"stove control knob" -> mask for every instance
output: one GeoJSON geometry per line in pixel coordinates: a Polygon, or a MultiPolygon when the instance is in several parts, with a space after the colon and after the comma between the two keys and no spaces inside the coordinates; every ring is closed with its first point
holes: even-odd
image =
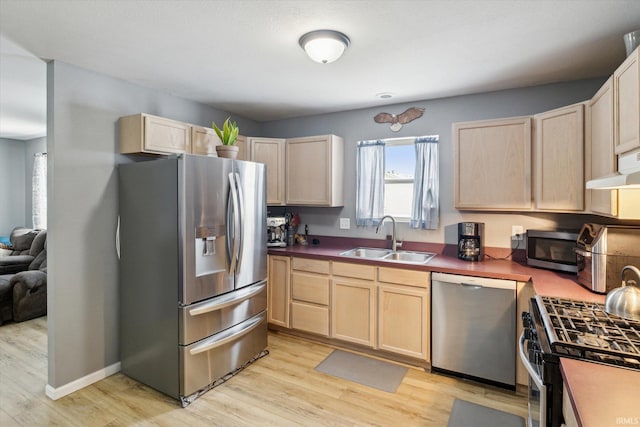
{"type": "Polygon", "coordinates": [[[530,362],[534,364],[539,365],[542,363],[542,352],[538,349],[535,348],[537,346],[533,346],[534,348],[530,348],[528,354],[528,358],[530,362]]]}
{"type": "Polygon", "coordinates": [[[541,365],[543,361],[542,360],[542,352],[538,350],[536,350],[534,354],[534,363],[537,365],[541,365]]]}
{"type": "Polygon", "coordinates": [[[521,316],[522,320],[522,324],[524,328],[530,328],[532,325],[532,321],[530,313],[526,312],[522,312],[521,316]]]}
{"type": "Polygon", "coordinates": [[[535,329],[531,328],[526,328],[525,330],[524,328],[524,333],[525,339],[532,341],[536,341],[537,339],[537,332],[535,329]]]}

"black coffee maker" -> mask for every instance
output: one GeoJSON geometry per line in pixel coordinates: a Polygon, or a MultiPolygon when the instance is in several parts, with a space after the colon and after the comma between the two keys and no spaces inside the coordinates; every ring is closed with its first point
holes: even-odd
{"type": "Polygon", "coordinates": [[[484,223],[470,222],[462,222],[458,224],[458,258],[467,261],[481,261],[484,256],[483,240],[484,230],[484,223]]]}

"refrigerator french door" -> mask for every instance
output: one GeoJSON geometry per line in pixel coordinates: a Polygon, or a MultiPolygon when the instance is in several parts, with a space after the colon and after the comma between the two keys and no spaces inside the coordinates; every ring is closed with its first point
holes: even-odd
{"type": "Polygon", "coordinates": [[[181,155],[177,157],[121,165],[119,169],[120,210],[120,335],[122,369],[125,374],[182,401],[185,406],[216,383],[264,353],[267,345],[266,298],[266,209],[264,165],[255,163],[191,155],[181,155]]]}

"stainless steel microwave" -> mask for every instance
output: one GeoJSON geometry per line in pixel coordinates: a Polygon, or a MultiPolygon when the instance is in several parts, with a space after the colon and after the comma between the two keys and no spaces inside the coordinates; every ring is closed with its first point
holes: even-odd
{"type": "Polygon", "coordinates": [[[577,256],[575,251],[577,242],[578,235],[578,231],[527,230],[526,237],[526,244],[527,264],[534,267],[556,270],[574,273],[578,272],[577,256]]]}

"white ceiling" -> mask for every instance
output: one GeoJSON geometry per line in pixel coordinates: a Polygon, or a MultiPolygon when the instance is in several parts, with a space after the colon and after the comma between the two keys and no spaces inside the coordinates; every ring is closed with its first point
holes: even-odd
{"type": "MultiPolygon", "coordinates": [[[[246,117],[262,121],[488,91],[609,75],[625,57],[623,34],[640,28],[640,0],[432,0],[428,1],[374,0],[331,1],[225,0],[120,1],[112,0],[0,0],[0,33],[5,39],[3,46],[11,41],[40,58],[59,60],[210,105],[246,117]],[[340,31],[351,37],[351,45],[341,59],[331,64],[318,64],[308,59],[298,44],[299,37],[310,30],[327,28],[340,31]],[[382,100],[375,96],[382,92],[393,92],[394,98],[382,100]]],[[[36,101],[39,116],[45,107],[41,96],[33,96],[26,87],[32,76],[17,81],[3,50],[0,65],[0,76],[4,82],[7,73],[20,88],[17,101],[36,101]]],[[[2,115],[10,109],[5,104],[6,84],[2,82],[2,115]]],[[[32,80],[41,88],[42,75],[32,80]]],[[[27,107],[20,105],[19,110],[27,114],[27,107]]]]}

